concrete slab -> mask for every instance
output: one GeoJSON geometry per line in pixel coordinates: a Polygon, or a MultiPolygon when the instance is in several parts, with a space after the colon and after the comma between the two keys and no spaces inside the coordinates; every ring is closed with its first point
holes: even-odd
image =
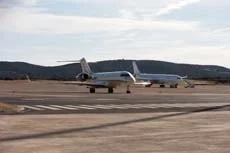
{"type": "Polygon", "coordinates": [[[142,152],[180,153],[185,152],[207,153],[226,152],[230,152],[230,124],[229,120],[230,116],[230,112],[226,111],[218,112],[194,113],[189,114],[173,113],[161,113],[147,114],[143,113],[139,114],[91,114],[57,115],[37,115],[1,116],[0,127],[0,143],[1,153],[45,153],[59,153],[66,152],[71,153],[84,152],[89,153],[94,152],[98,153],[127,152],[137,153],[142,152]]]}

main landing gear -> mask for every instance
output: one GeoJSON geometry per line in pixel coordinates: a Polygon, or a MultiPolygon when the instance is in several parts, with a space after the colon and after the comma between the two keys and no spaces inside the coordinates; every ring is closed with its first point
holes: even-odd
{"type": "Polygon", "coordinates": [[[108,88],[108,93],[113,93],[113,88],[108,88]]]}
{"type": "Polygon", "coordinates": [[[95,93],[95,88],[90,88],[90,93],[95,93]]]}
{"type": "MultiPolygon", "coordinates": [[[[112,88],[108,88],[108,93],[110,94],[114,93],[114,89],[112,88]]],[[[129,94],[131,93],[130,88],[130,86],[127,86],[127,88],[126,93],[129,94]]],[[[90,90],[90,93],[95,93],[96,89],[94,88],[90,88],[89,92],[90,90]]]]}
{"type": "MultiPolygon", "coordinates": [[[[113,93],[114,92],[113,88],[108,88],[108,93],[113,93]]],[[[90,93],[95,93],[95,90],[97,89],[93,88],[90,88],[90,93]]]]}
{"type": "Polygon", "coordinates": [[[170,88],[178,88],[178,84],[173,84],[175,85],[170,85],[170,88]]]}

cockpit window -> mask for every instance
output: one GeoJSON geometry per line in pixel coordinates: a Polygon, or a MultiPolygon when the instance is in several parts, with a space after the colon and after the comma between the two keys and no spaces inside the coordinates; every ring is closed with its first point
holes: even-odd
{"type": "Polygon", "coordinates": [[[124,77],[129,77],[129,74],[127,73],[123,73],[119,76],[124,77]]]}

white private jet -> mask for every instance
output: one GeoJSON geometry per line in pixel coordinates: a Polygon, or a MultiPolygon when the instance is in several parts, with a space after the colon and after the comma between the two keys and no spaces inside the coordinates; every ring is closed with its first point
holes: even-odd
{"type": "Polygon", "coordinates": [[[189,85],[186,87],[194,87],[194,85],[193,85],[186,80],[183,80],[188,77],[186,76],[183,77],[178,75],[172,74],[153,74],[141,73],[138,68],[135,61],[132,62],[133,66],[133,69],[135,78],[138,82],[142,81],[148,83],[148,84],[144,86],[149,87],[153,85],[154,84],[160,84],[160,87],[165,87],[165,85],[169,85],[171,89],[172,88],[177,88],[179,83],[181,82],[185,82],[189,85]]]}
{"type": "MultiPolygon", "coordinates": [[[[80,82],[77,82],[67,83],[70,84],[84,85],[86,86],[90,89],[90,93],[95,93],[96,88],[108,88],[108,93],[113,93],[114,90],[113,89],[121,85],[125,85],[127,88],[126,92],[129,93],[131,93],[130,89],[130,85],[134,84],[136,80],[135,79],[135,78],[130,72],[126,71],[121,71],[107,72],[93,73],[91,70],[91,69],[85,59],[86,58],[82,58],[80,61],[82,72],[76,76],[76,80],[80,82]]],[[[71,62],[69,61],[64,61],[67,62],[71,62]]]]}

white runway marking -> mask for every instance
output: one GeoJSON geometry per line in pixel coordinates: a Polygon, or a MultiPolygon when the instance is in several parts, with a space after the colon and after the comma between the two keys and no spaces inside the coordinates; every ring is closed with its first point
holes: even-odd
{"type": "Polygon", "coordinates": [[[84,105],[74,106],[73,104],[73,106],[78,108],[81,109],[92,109],[90,110],[95,109],[97,108],[95,108],[91,105],[84,105]]]}
{"type": "Polygon", "coordinates": [[[28,109],[37,110],[44,110],[44,109],[31,106],[25,105],[23,107],[28,109]]]}
{"type": "Polygon", "coordinates": [[[114,109],[109,105],[93,105],[94,108],[105,109],[114,109]]]}
{"type": "Polygon", "coordinates": [[[131,104],[122,104],[120,105],[110,105],[110,107],[117,109],[126,109],[131,108],[129,107],[133,105],[131,104]]]}
{"type": "Polygon", "coordinates": [[[52,110],[61,110],[61,109],[47,106],[41,105],[35,105],[35,106],[47,109],[52,110]]]}
{"type": "Polygon", "coordinates": [[[105,105],[101,104],[93,105],[30,105],[32,106],[24,105],[25,109],[26,108],[33,110],[41,111],[46,109],[51,110],[59,111],[62,110],[88,110],[103,109],[107,110],[116,109],[142,109],[146,108],[148,109],[167,108],[188,108],[207,107],[215,107],[227,105],[230,105],[230,103],[175,103],[171,104],[109,104],[105,105]]]}
{"type": "Polygon", "coordinates": [[[53,105],[49,105],[56,108],[64,109],[73,110],[79,110],[76,108],[74,108],[66,106],[53,105]]]}

